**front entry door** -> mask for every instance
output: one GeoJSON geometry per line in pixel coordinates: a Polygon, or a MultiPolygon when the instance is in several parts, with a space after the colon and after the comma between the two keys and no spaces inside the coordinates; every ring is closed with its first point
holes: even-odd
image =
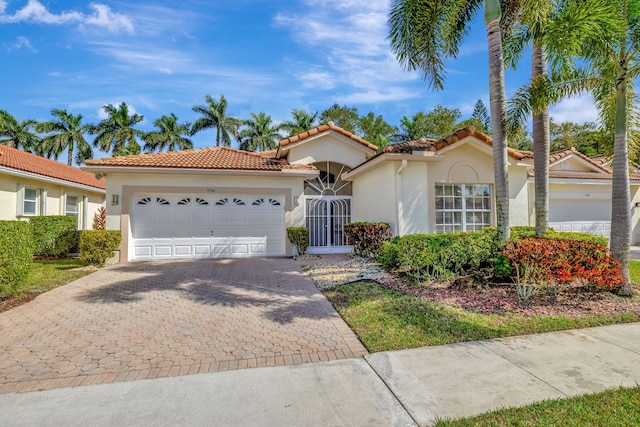
{"type": "Polygon", "coordinates": [[[306,196],[305,211],[306,225],[309,230],[309,253],[342,253],[351,251],[344,229],[345,225],[351,222],[351,197],[339,196],[328,196],[314,197],[306,196]]]}

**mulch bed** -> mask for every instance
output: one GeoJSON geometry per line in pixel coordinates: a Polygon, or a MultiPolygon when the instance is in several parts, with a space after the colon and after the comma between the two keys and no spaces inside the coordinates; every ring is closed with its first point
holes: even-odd
{"type": "Polygon", "coordinates": [[[381,284],[390,289],[414,296],[420,297],[449,306],[465,310],[490,314],[501,314],[516,313],[527,317],[540,316],[559,316],[577,318],[628,312],[640,312],[640,287],[634,286],[634,298],[623,298],[609,292],[596,292],[587,290],[579,286],[574,286],[566,288],[555,297],[539,292],[525,302],[521,301],[517,294],[515,284],[488,283],[481,286],[452,286],[451,281],[442,281],[419,287],[394,277],[390,280],[382,280],[381,284]]]}
{"type": "Polygon", "coordinates": [[[14,297],[4,298],[0,299],[0,313],[7,311],[13,308],[27,303],[31,301],[41,294],[38,292],[25,292],[18,297],[14,297]]]}

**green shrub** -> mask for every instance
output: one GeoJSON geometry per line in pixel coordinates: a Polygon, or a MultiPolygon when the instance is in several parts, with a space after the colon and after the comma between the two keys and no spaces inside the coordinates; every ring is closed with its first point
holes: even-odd
{"type": "Polygon", "coordinates": [[[118,248],[121,242],[121,232],[117,230],[83,230],[80,235],[80,260],[91,264],[102,265],[106,260],[114,255],[114,251],[118,248]]]}
{"type": "Polygon", "coordinates": [[[389,270],[395,269],[399,266],[398,251],[398,247],[397,240],[395,239],[392,241],[387,241],[382,244],[378,250],[378,255],[377,260],[381,265],[384,269],[389,270]]]}
{"type": "Polygon", "coordinates": [[[34,253],[34,243],[30,225],[26,222],[20,221],[0,221],[0,296],[7,296],[13,294],[30,270],[34,253]]]}
{"type": "Polygon", "coordinates": [[[609,242],[606,236],[577,232],[558,232],[550,230],[545,237],[552,239],[574,240],[585,241],[606,247],[608,247],[609,242]]]}
{"type": "Polygon", "coordinates": [[[400,237],[397,242],[398,252],[397,258],[399,266],[411,276],[419,280],[425,279],[431,280],[453,275],[461,275],[493,263],[498,253],[500,247],[497,242],[495,229],[488,229],[477,232],[464,232],[445,234],[422,234],[400,237]]]}
{"type": "Polygon", "coordinates": [[[58,257],[65,256],[77,247],[78,241],[77,222],[77,218],[72,216],[38,216],[30,218],[29,222],[31,226],[35,247],[35,256],[52,257],[58,257]]]}
{"type": "Polygon", "coordinates": [[[383,243],[391,238],[390,227],[389,223],[359,222],[356,222],[345,225],[344,230],[349,240],[349,242],[353,247],[354,254],[365,257],[376,258],[380,247],[383,243]]]}
{"type": "Polygon", "coordinates": [[[287,230],[287,237],[290,242],[296,247],[298,255],[304,255],[309,246],[309,229],[306,227],[288,227],[287,230]]]}

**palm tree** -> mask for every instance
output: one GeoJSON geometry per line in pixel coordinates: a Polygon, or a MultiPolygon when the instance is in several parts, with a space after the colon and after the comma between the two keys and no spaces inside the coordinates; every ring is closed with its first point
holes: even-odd
{"type": "Polygon", "coordinates": [[[90,144],[85,140],[84,135],[89,129],[89,125],[82,124],[83,117],[81,114],[75,115],[69,113],[65,110],[59,109],[52,109],[51,114],[58,119],[35,124],[35,128],[38,132],[50,134],[42,139],[41,147],[40,151],[48,158],[52,157],[57,160],[59,156],[62,152],[67,151],[67,163],[71,166],[74,160],[74,152],[76,153],[75,160],[76,164],[82,164],[84,160],[92,158],[93,153],[90,144]]]}
{"type": "Polygon", "coordinates": [[[191,136],[205,129],[216,128],[216,146],[222,145],[227,146],[231,146],[232,137],[236,137],[237,131],[242,121],[227,115],[227,101],[223,94],[218,102],[209,95],[205,95],[206,105],[193,106],[193,111],[202,115],[202,117],[198,118],[193,124],[191,131],[191,136]]]}
{"type": "Polygon", "coordinates": [[[288,131],[288,137],[297,135],[318,126],[318,112],[310,113],[302,109],[293,109],[291,112],[292,116],[292,120],[286,121],[282,123],[282,129],[288,131]]]}
{"type": "Polygon", "coordinates": [[[38,149],[40,142],[40,137],[31,132],[37,122],[34,120],[26,120],[22,121],[18,120],[5,110],[0,110],[0,144],[30,152],[34,152],[38,153],[38,149]]]}
{"type": "Polygon", "coordinates": [[[273,125],[271,116],[263,112],[257,114],[251,113],[252,119],[242,121],[244,127],[239,133],[238,137],[240,144],[240,149],[248,151],[264,151],[276,148],[276,143],[284,137],[279,133],[283,125],[273,125]]]}
{"type": "Polygon", "coordinates": [[[166,149],[170,151],[189,149],[193,148],[192,141],[184,135],[190,135],[191,123],[178,123],[177,118],[173,112],[169,116],[163,115],[162,117],[154,121],[154,125],[158,130],[147,133],[143,138],[146,143],[143,149],[148,152],[157,151],[162,151],[166,149]]]}
{"type": "Polygon", "coordinates": [[[614,135],[611,226],[610,245],[614,258],[622,264],[627,283],[619,292],[624,295],[631,295],[631,291],[628,267],[631,227],[629,172],[629,144],[638,144],[640,122],[633,102],[635,98],[633,83],[640,73],[640,52],[638,48],[638,35],[640,31],[640,0],[611,0],[604,2],[597,0],[567,0],[559,14],[548,26],[543,40],[549,54],[553,52],[555,56],[551,58],[552,76],[540,76],[529,85],[519,91],[514,98],[519,110],[526,111],[526,105],[531,105],[532,112],[539,112],[544,106],[558,101],[564,97],[587,91],[593,95],[603,125],[614,135]]]}
{"type": "Polygon", "coordinates": [[[128,105],[123,101],[117,108],[111,104],[103,106],[103,109],[109,116],[96,125],[90,127],[90,133],[97,135],[94,140],[94,146],[98,147],[103,151],[107,152],[112,150],[112,156],[120,156],[140,153],[140,145],[137,138],[143,138],[146,133],[133,127],[142,121],[144,117],[138,114],[130,115],[128,105]]]}
{"type": "MultiPolygon", "coordinates": [[[[484,15],[487,31],[489,50],[490,103],[496,199],[496,215],[499,240],[509,239],[509,208],[507,148],[504,119],[506,107],[500,21],[503,14],[498,0],[479,0],[436,2],[420,0],[393,0],[389,17],[389,35],[391,46],[400,62],[409,70],[421,70],[433,89],[442,89],[444,84],[445,64],[446,59],[457,57],[462,40],[467,33],[473,17],[484,3],[484,15]]],[[[513,9],[505,7],[507,22],[512,15],[513,9]]],[[[505,6],[510,6],[514,2],[505,1],[505,6]]]]}
{"type": "MultiPolygon", "coordinates": [[[[554,13],[559,6],[556,0],[521,0],[522,8],[517,24],[510,26],[506,36],[505,51],[506,62],[514,68],[524,49],[531,43],[532,47],[531,70],[533,79],[546,75],[548,66],[545,49],[543,45],[543,38],[545,31],[554,13]]],[[[541,238],[548,232],[549,202],[549,163],[550,141],[550,125],[549,108],[547,106],[532,115],[532,132],[534,159],[535,180],[534,184],[535,190],[535,213],[536,235],[541,238]]],[[[517,130],[510,126],[510,134],[515,136],[517,130]]]]}

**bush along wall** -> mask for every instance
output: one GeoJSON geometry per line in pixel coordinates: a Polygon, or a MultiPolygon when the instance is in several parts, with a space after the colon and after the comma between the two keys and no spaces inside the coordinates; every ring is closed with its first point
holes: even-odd
{"type": "Polygon", "coordinates": [[[83,230],[80,235],[80,259],[84,262],[96,265],[103,265],[107,259],[113,257],[115,249],[117,250],[121,242],[121,232],[118,230],[83,230]]]}
{"type": "Polygon", "coordinates": [[[309,229],[306,227],[288,227],[287,230],[287,237],[290,242],[296,247],[297,251],[297,255],[304,255],[307,250],[309,246],[309,229]]]}
{"type": "Polygon", "coordinates": [[[375,258],[378,256],[378,251],[381,246],[392,237],[389,224],[382,222],[356,222],[345,225],[344,229],[350,243],[353,247],[354,254],[362,257],[375,258]]]}
{"type": "Polygon", "coordinates": [[[34,253],[34,244],[30,224],[22,221],[0,221],[0,297],[9,296],[15,293],[30,270],[34,253]]]}
{"type": "Polygon", "coordinates": [[[30,218],[29,222],[32,231],[35,247],[35,256],[46,257],[60,257],[68,255],[78,244],[77,218],[72,216],[39,216],[30,218]]]}

